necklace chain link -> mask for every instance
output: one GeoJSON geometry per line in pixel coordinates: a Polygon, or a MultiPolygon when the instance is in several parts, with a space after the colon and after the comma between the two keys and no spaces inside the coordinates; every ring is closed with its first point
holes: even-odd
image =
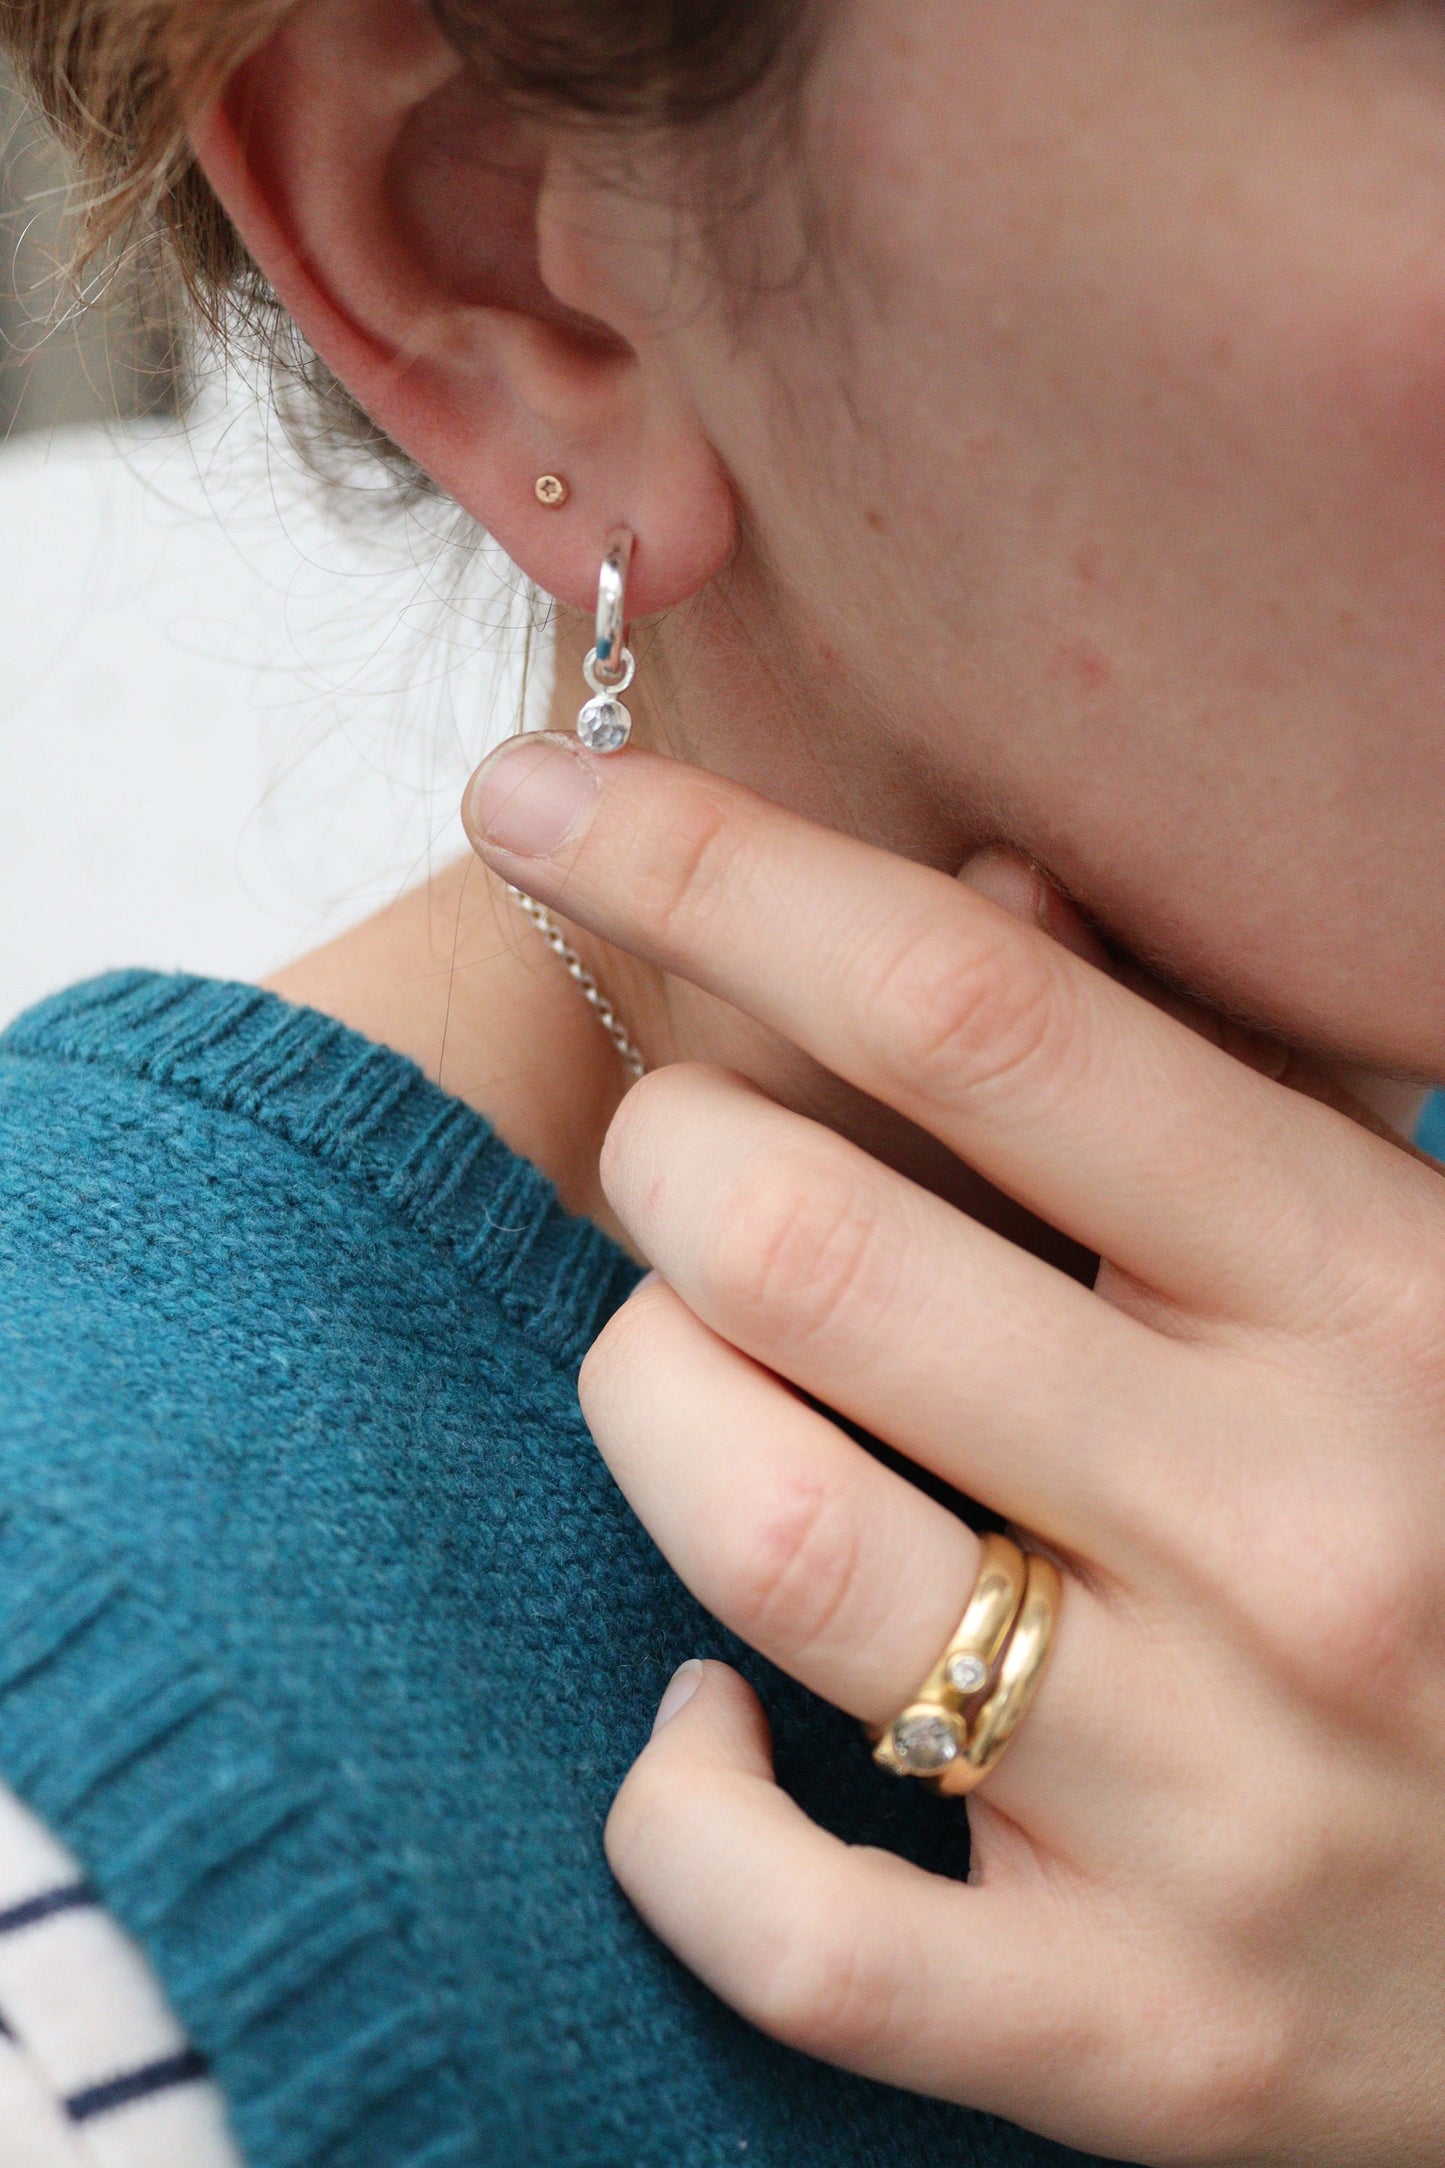
{"type": "Polygon", "coordinates": [[[565,968],[590,1006],[635,1081],[647,1074],[645,1061],[613,1007],[610,1000],[546,909],[514,885],[508,883],[508,893],[512,901],[528,919],[565,968]]]}

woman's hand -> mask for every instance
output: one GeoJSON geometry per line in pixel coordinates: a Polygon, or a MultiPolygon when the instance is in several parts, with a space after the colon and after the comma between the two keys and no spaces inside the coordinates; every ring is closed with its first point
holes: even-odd
{"type": "Polygon", "coordinates": [[[560,748],[528,782],[499,755],[472,798],[472,831],[497,869],[584,925],[723,996],[917,1124],[1105,1262],[1092,1293],[728,1074],[680,1066],[651,1076],[626,1099],[606,1147],[607,1195],[658,1273],[607,1327],[583,1373],[586,1414],[624,1492],[690,1588],[758,1650],[850,1713],[880,1723],[906,1703],[957,1625],[977,1567],[977,1539],[941,1506],[879,1464],[809,1403],[820,1400],[1041,1539],[1068,1567],[1052,1661],[1019,1738],[973,1802],[974,1874],[965,1887],[819,1832],[772,1782],[766,1726],[753,1694],[722,1665],[688,1674],[616,1802],[607,1837],[615,1873],[663,1940],[747,2018],[795,2046],[877,2078],[994,2111],[1086,2149],[1153,2163],[1438,2164],[1445,2155],[1445,1184],[1409,1155],[1231,1057],[1064,948],[950,880],[795,819],[742,790],[638,753],[601,763],[560,748]]]}

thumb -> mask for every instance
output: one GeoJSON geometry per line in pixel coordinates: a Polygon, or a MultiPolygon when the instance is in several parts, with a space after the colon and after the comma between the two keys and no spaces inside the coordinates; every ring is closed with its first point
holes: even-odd
{"type": "Polygon", "coordinates": [[[1111,975],[1113,968],[1110,956],[1099,936],[1075,906],[1030,859],[1002,845],[990,845],[975,853],[958,873],[958,880],[1013,916],[1037,926],[1066,949],[1111,975]]]}

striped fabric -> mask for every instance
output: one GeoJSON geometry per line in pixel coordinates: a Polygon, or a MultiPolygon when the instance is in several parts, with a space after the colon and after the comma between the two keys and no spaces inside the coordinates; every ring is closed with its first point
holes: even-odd
{"type": "Polygon", "coordinates": [[[0,1786],[0,2168],[240,2168],[218,2092],[206,2077],[204,2061],[178,2028],[142,1955],[105,1912],[69,1854],[29,1812],[0,1786]]]}

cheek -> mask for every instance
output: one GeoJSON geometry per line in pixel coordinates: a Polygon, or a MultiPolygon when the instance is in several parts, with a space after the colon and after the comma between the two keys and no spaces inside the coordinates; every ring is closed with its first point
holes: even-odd
{"type": "Polygon", "coordinates": [[[1075,319],[1076,357],[1057,397],[1032,356],[988,374],[988,426],[928,335],[911,339],[908,363],[855,378],[859,456],[826,521],[829,589],[849,602],[844,675],[945,775],[959,807],[988,809],[996,830],[1045,862],[1119,940],[1165,972],[1290,1039],[1435,1076],[1445,1068],[1445,327],[1445,303],[1369,286],[1369,300],[1256,312],[1248,333],[1223,338],[1184,312],[1152,311],[1148,338],[1075,319]]]}
{"type": "MultiPolygon", "coordinates": [[[[1445,555],[1445,280],[1433,264],[1429,276],[1370,290],[1365,307],[1330,328],[1334,335],[1320,366],[1322,402],[1338,416],[1344,470],[1358,484],[1359,516],[1368,534],[1384,543],[1378,564],[1401,567],[1415,556],[1434,574],[1445,555]]],[[[1445,268],[1445,227],[1441,230],[1438,264],[1445,268]]]]}
{"type": "Polygon", "coordinates": [[[1445,315],[1445,236],[1408,216],[1416,261],[1394,262],[1377,220],[1340,221],[1328,260],[1278,219],[1272,251],[1160,262],[1146,247],[1091,295],[1081,282],[1035,319],[1009,286],[988,340],[955,315],[954,349],[926,323],[906,343],[914,371],[878,368],[859,403],[894,456],[872,488],[893,510],[895,647],[920,665],[907,706],[935,749],[946,745],[960,795],[999,809],[1002,831],[1038,854],[1126,945],[1214,999],[1294,1039],[1438,1077],[1445,1061],[1445,315]],[[909,475],[927,476],[934,500],[909,521],[909,475]]]}

